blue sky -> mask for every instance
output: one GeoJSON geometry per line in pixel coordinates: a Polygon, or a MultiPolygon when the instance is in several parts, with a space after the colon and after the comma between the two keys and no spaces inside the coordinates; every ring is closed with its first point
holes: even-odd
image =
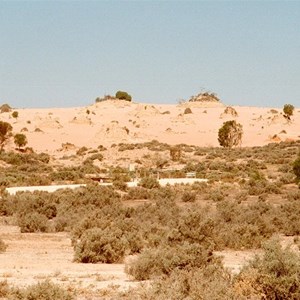
{"type": "Polygon", "coordinates": [[[15,107],[54,107],[83,106],[93,103],[96,97],[106,94],[113,94],[118,90],[128,91],[136,102],[167,103],[175,103],[205,90],[215,92],[225,104],[235,105],[281,107],[288,102],[300,107],[300,1],[289,2],[285,1],[272,2],[268,1],[135,1],[0,1],[0,103],[8,103],[15,107]]]}

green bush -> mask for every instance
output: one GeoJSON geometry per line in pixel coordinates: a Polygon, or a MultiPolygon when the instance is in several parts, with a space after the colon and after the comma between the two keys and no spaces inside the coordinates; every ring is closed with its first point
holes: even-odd
{"type": "Polygon", "coordinates": [[[131,94],[130,96],[127,92],[121,91],[117,91],[115,97],[118,99],[122,100],[131,101],[132,99],[131,94]]]}
{"type": "Polygon", "coordinates": [[[289,118],[293,115],[294,107],[294,106],[290,104],[285,104],[283,108],[284,116],[289,119],[291,119],[289,118]]]}
{"type": "Polygon", "coordinates": [[[15,111],[12,113],[12,117],[17,119],[19,114],[17,113],[19,112],[15,111]]]}
{"type": "Polygon", "coordinates": [[[19,147],[20,148],[26,145],[27,143],[27,139],[26,135],[19,133],[20,134],[15,134],[14,139],[14,141],[15,145],[19,147]]]}
{"type": "Polygon", "coordinates": [[[95,263],[99,262],[106,263],[115,263],[120,262],[124,258],[126,246],[126,241],[121,230],[116,227],[107,227],[106,229],[94,228],[89,229],[84,232],[75,248],[75,261],[86,263],[95,263]]]}
{"type": "Polygon", "coordinates": [[[242,125],[236,122],[235,120],[230,120],[232,121],[227,121],[223,123],[223,126],[219,129],[218,134],[218,139],[220,146],[222,146],[226,148],[232,148],[233,146],[237,146],[241,144],[241,141],[243,133],[242,125]]]}

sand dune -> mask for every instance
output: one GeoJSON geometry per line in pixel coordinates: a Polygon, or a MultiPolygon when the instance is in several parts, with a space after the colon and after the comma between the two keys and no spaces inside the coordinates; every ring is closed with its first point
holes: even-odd
{"type": "Polygon", "coordinates": [[[283,117],[282,108],[267,108],[235,106],[226,110],[226,106],[220,103],[188,103],[169,105],[171,104],[148,104],[134,103],[118,100],[110,100],[84,107],[43,109],[16,109],[19,114],[17,119],[12,118],[10,113],[1,113],[1,119],[12,124],[14,133],[24,131],[28,139],[28,146],[38,151],[43,151],[53,154],[58,153],[64,143],[71,143],[78,147],[96,147],[101,144],[107,147],[122,142],[132,143],[149,141],[154,139],[171,144],[187,143],[202,146],[218,146],[218,131],[224,121],[233,119],[242,124],[244,132],[242,146],[258,146],[267,144],[271,142],[275,142],[296,140],[300,138],[300,110],[296,108],[290,122],[283,117]],[[187,107],[191,108],[192,113],[184,114],[187,107]]]}

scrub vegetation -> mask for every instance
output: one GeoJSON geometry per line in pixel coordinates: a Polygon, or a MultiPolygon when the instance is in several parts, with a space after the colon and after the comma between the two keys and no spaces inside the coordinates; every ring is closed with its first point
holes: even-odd
{"type": "MultiPolygon", "coordinates": [[[[74,252],[74,263],[125,263],[125,271],[132,280],[143,281],[147,280],[148,284],[128,291],[118,292],[115,299],[224,299],[298,299],[300,287],[299,243],[300,229],[299,149],[300,142],[272,144],[263,147],[243,148],[202,148],[185,144],[172,146],[154,141],[141,144],[120,144],[113,147],[120,152],[144,149],[148,151],[138,165],[138,174],[142,179],[137,187],[128,188],[125,183],[134,175],[122,167],[110,166],[107,172],[111,178],[112,186],[101,186],[86,178],[88,174],[102,172],[97,163],[105,159],[106,149],[89,151],[82,148],[78,154],[82,163],[72,166],[53,165],[48,154],[0,152],[1,170],[0,183],[2,187],[0,214],[4,219],[13,220],[23,233],[68,232],[71,238],[74,252]],[[253,259],[236,276],[224,268],[221,257],[214,252],[224,250],[261,249],[261,254],[253,259]],[[8,186],[58,183],[87,183],[86,187],[61,190],[52,193],[44,192],[21,192],[11,196],[3,190],[8,186]],[[192,172],[196,177],[209,179],[207,183],[200,182],[189,185],[161,186],[156,177],[158,171],[161,178],[180,177],[192,172]],[[294,247],[287,248],[280,244],[280,237],[294,236],[294,247]],[[174,169],[179,161],[182,169],[174,169]],[[152,167],[145,166],[151,161],[152,167]]],[[[49,282],[44,282],[19,291],[2,283],[0,290],[8,299],[44,299],[34,295],[53,293],[58,297],[53,299],[73,299],[74,295],[49,282]]],[[[1,241],[1,248],[4,252],[10,241],[1,241]]]]}

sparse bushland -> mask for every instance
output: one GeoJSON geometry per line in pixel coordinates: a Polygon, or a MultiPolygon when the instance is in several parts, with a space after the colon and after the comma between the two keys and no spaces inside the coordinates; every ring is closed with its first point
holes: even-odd
{"type": "Polygon", "coordinates": [[[242,136],[243,134],[242,125],[238,123],[234,120],[230,120],[232,121],[227,121],[223,123],[223,126],[219,129],[218,134],[218,139],[220,146],[222,146],[226,148],[231,148],[235,146],[237,146],[241,144],[242,136]]]}
{"type": "MultiPolygon", "coordinates": [[[[41,226],[47,231],[68,231],[72,239],[75,260],[83,262],[122,262],[127,255],[133,254],[135,259],[127,262],[127,272],[136,278],[153,280],[147,289],[131,292],[127,299],[132,299],[136,294],[138,299],[178,299],[178,294],[185,298],[198,299],[263,299],[266,290],[272,296],[270,285],[265,284],[272,277],[258,275],[265,272],[263,268],[249,268],[236,279],[224,269],[213,254],[214,250],[231,249],[248,249],[259,248],[271,237],[275,234],[299,236],[300,191],[294,181],[293,164],[298,154],[300,143],[299,142],[272,144],[262,147],[228,149],[224,148],[203,148],[186,145],[179,146],[188,158],[184,168],[173,173],[182,176],[187,172],[196,172],[196,176],[209,178],[208,183],[149,188],[139,186],[121,191],[119,186],[103,187],[93,184],[74,190],[63,190],[52,193],[41,192],[29,193],[20,193],[14,196],[3,193],[0,205],[0,215],[7,216],[19,222],[28,215],[42,216],[41,226]]],[[[66,168],[42,162],[36,153],[29,156],[2,152],[0,159],[10,164],[2,169],[9,185],[21,182],[30,172],[44,175],[56,173],[53,179],[64,181],[84,180],[84,175],[93,167],[91,158],[84,164],[66,168]],[[19,171],[23,178],[15,177],[19,171]]],[[[169,154],[170,146],[153,141],[146,144],[131,144],[138,147],[157,150],[161,156],[169,154]]],[[[116,179],[123,179],[130,175],[127,169],[115,167],[106,172],[116,179]]],[[[151,170],[142,167],[138,171],[143,175],[151,175],[151,170]]],[[[82,159],[92,156],[87,148],[82,159]]],[[[41,231],[29,218],[28,224],[34,224],[34,230],[41,231]]],[[[287,279],[282,285],[282,290],[287,291],[287,279]]],[[[167,178],[172,172],[162,170],[167,178]]],[[[281,285],[275,282],[274,289],[281,285]]],[[[296,270],[287,266],[288,270],[296,270]]],[[[264,299],[273,299],[271,296],[264,299]]]]}

